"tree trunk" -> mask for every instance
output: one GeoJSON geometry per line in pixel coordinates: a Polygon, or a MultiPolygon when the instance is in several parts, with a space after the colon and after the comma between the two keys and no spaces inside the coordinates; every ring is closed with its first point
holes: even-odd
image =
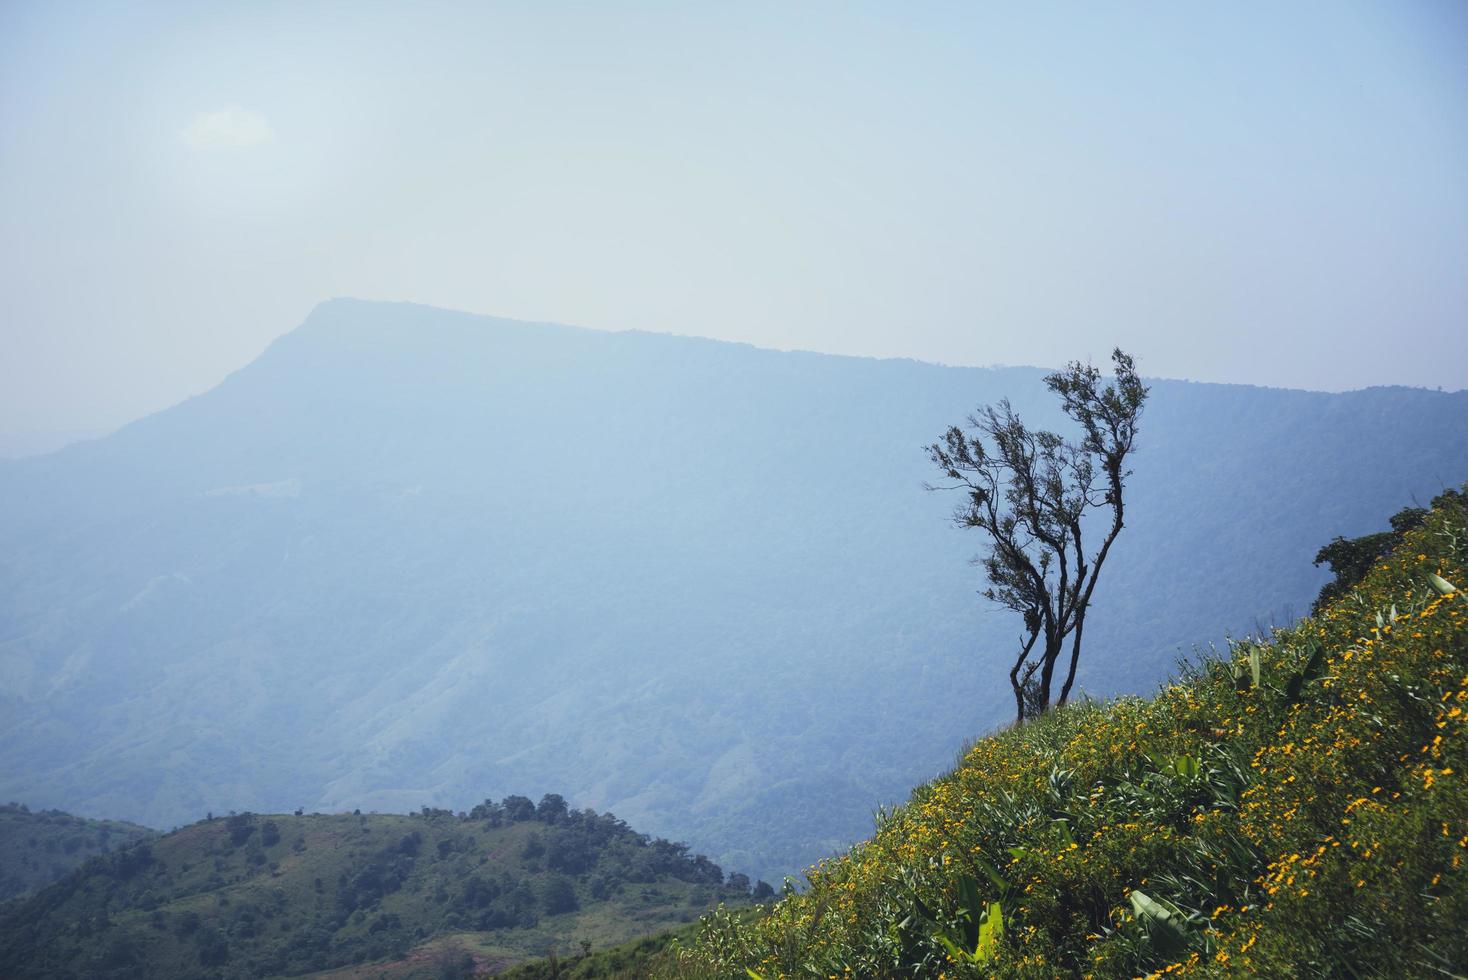
{"type": "Polygon", "coordinates": [[[1082,612],[1077,618],[1073,638],[1073,642],[1068,671],[1060,696],[1058,704],[1062,705],[1066,704],[1073,684],[1077,668],[1084,622],[1084,616],[1082,612]]]}

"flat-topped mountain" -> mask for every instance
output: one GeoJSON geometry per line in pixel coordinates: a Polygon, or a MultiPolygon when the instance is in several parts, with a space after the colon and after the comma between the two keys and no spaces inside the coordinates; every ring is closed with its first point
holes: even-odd
{"type": "MultiPolygon", "coordinates": [[[[233,809],[410,809],[519,788],[554,789],[773,881],[867,833],[872,805],[949,766],[959,738],[1008,719],[1012,704],[1001,674],[1018,627],[975,595],[980,573],[964,564],[981,543],[948,526],[950,499],[921,490],[931,473],[922,448],[977,405],[1008,396],[1030,422],[1058,424],[1037,368],[983,369],[773,351],[707,340],[505,321],[407,305],[332,301],[215,389],[112,434],[47,456],[0,462],[0,796],[166,826],[233,809]]],[[[1122,533],[1097,593],[1078,683],[1093,693],[1150,690],[1192,646],[1305,610],[1326,576],[1308,561],[1331,536],[1376,530],[1379,516],[1468,479],[1468,394],[1391,388],[1338,394],[1153,381],[1122,533]]]]}

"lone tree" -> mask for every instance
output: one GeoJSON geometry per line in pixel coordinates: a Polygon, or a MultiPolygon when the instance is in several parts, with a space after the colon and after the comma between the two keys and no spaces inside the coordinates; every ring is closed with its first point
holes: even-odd
{"type": "Polygon", "coordinates": [[[1044,379],[1046,386],[1060,398],[1063,412],[1081,427],[1082,439],[1074,443],[1053,432],[1026,428],[1007,400],[980,409],[968,418],[969,432],[950,426],[942,442],[926,447],[930,458],[950,482],[926,488],[964,491],[964,499],[954,511],[956,526],[981,530],[989,539],[989,550],[973,561],[984,568],[989,585],[982,595],[1023,616],[1024,629],[1010,675],[1019,721],[1042,714],[1050,705],[1055,669],[1069,642],[1069,662],[1057,703],[1066,703],[1075,678],[1085,620],[1099,573],[1115,539],[1123,527],[1126,460],[1133,448],[1139,420],[1148,392],[1137,376],[1132,358],[1118,349],[1113,352],[1114,379],[1103,387],[1100,370],[1078,361],[1044,379]],[[1095,552],[1087,553],[1083,534],[1099,530],[1094,521],[1110,517],[1095,552]]]}

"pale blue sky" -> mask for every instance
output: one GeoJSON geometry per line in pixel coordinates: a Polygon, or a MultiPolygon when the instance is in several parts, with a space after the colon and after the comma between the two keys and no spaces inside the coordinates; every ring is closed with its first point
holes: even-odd
{"type": "Polygon", "coordinates": [[[1150,375],[1333,389],[1388,383],[1468,387],[1468,3],[954,4],[61,4],[8,2],[0,14],[0,431],[110,427],[210,387],[331,295],[400,299],[505,316],[702,335],[779,347],[969,363],[1057,363],[1126,346],[1150,375]]]}

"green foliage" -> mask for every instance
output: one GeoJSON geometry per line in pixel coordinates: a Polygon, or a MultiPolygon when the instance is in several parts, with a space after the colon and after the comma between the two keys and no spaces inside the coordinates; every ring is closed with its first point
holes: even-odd
{"type": "Polygon", "coordinates": [[[953,773],[917,789],[906,806],[880,814],[874,838],[806,872],[810,887],[749,922],[715,914],[705,918],[697,940],[679,948],[677,967],[650,967],[649,976],[870,977],[1147,977],[1441,976],[1468,971],[1468,599],[1450,584],[1468,579],[1468,499],[1450,493],[1350,590],[1312,618],[1192,667],[1153,698],[1075,704],[976,743],[953,773]]]}
{"type": "MultiPolygon", "coordinates": [[[[1429,512],[1425,508],[1405,507],[1389,519],[1391,530],[1350,538],[1338,536],[1320,549],[1314,560],[1315,565],[1328,565],[1335,579],[1323,586],[1312,608],[1312,613],[1318,613],[1331,602],[1347,594],[1363,580],[1373,565],[1396,548],[1408,532],[1422,525],[1429,512]]],[[[1462,491],[1449,489],[1432,501],[1433,508],[1461,502],[1462,491]]]]}
{"type": "Polygon", "coordinates": [[[994,956],[1002,939],[1004,918],[1001,903],[997,901],[982,902],[976,879],[965,875],[958,881],[958,919],[960,927],[958,931],[939,925],[933,933],[933,938],[944,950],[953,962],[977,965],[988,963],[994,956]]]}
{"type": "Polygon", "coordinates": [[[12,802],[0,806],[0,902],[23,896],[57,880],[89,859],[156,836],[157,831],[122,821],[85,819],[56,810],[32,811],[24,805],[12,802]]]}
{"type": "Polygon", "coordinates": [[[1139,889],[1132,889],[1128,897],[1137,921],[1141,923],[1151,945],[1165,956],[1177,956],[1183,954],[1192,944],[1192,931],[1207,923],[1201,916],[1189,916],[1170,901],[1153,899],[1139,889]]]}
{"type": "Polygon", "coordinates": [[[200,823],[93,859],[29,899],[0,908],[0,977],[50,977],[104,974],[119,977],[192,977],[218,970],[229,976],[287,975],[370,964],[385,976],[470,975],[479,963],[508,964],[552,949],[603,946],[683,923],[718,902],[747,903],[747,890],[724,887],[722,869],[679,844],[638,834],[612,815],[568,808],[559,796],[547,796],[540,806],[483,804],[469,817],[427,808],[412,815],[237,815],[200,823]],[[556,867],[543,866],[557,854],[575,856],[556,867]],[[540,848],[535,859],[524,858],[531,840],[540,848]]]}

